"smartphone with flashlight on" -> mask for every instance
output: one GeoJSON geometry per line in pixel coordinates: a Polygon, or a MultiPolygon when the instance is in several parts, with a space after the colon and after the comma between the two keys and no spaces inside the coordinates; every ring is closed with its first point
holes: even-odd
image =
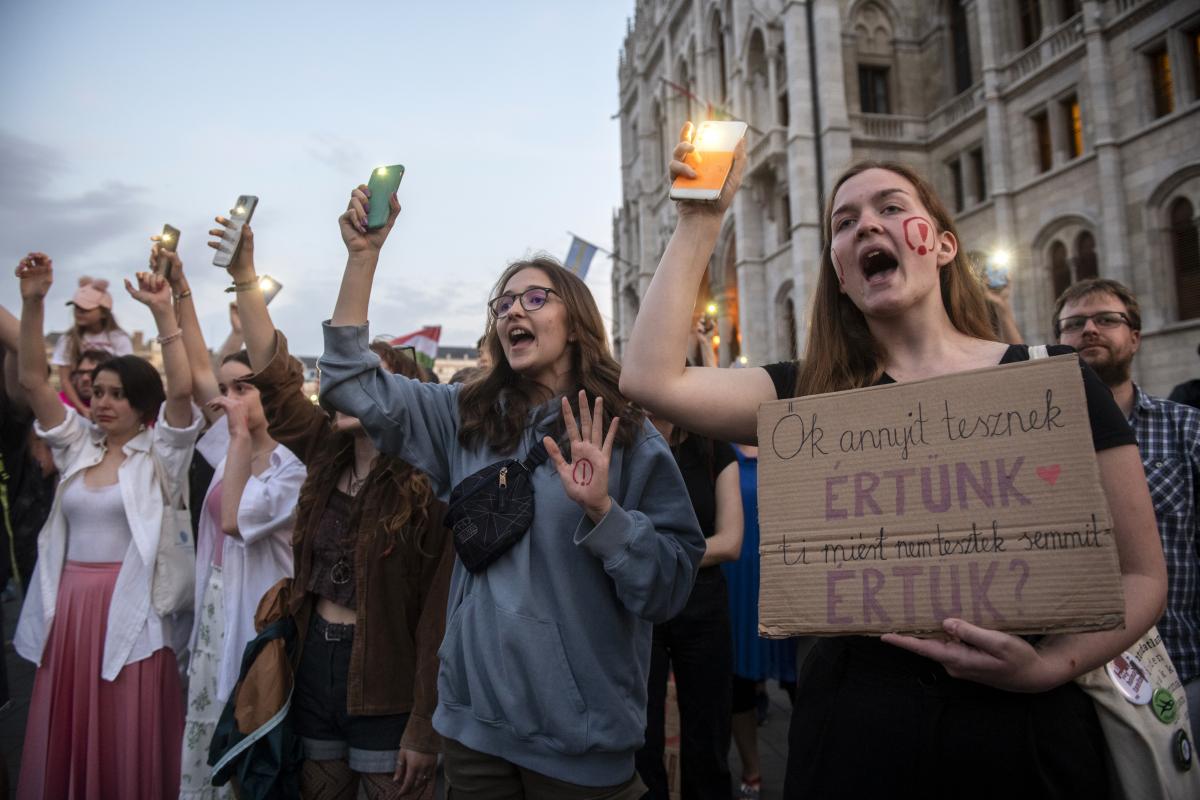
{"type": "Polygon", "coordinates": [[[698,128],[688,121],[685,125],[680,137],[696,146],[694,151],[685,156],[684,162],[698,173],[695,178],[677,177],[671,186],[670,197],[676,200],[715,201],[719,197],[731,170],[735,150],[748,129],[748,123],[737,121],[704,121],[698,128]]]}
{"type": "Polygon", "coordinates": [[[264,303],[269,305],[282,288],[282,284],[270,276],[266,274],[259,276],[259,285],[263,293],[264,303]]]}
{"type": "Polygon", "coordinates": [[[222,237],[221,245],[217,249],[213,262],[214,266],[221,268],[228,268],[233,262],[240,247],[243,224],[250,223],[258,201],[256,196],[244,195],[238,197],[237,201],[229,216],[230,228],[222,237]]]}
{"type": "Polygon", "coordinates": [[[403,165],[396,164],[388,166],[379,166],[372,171],[368,184],[369,194],[370,192],[367,230],[374,230],[382,227],[386,224],[389,214],[390,196],[396,192],[404,175],[405,169],[403,165]]]}
{"type": "MultiPolygon", "coordinates": [[[[178,229],[168,224],[164,224],[161,233],[158,238],[158,245],[161,251],[176,252],[180,234],[178,229]]],[[[154,267],[154,272],[161,272],[163,277],[169,279],[171,275],[171,263],[168,259],[160,257],[154,267]]]]}
{"type": "Polygon", "coordinates": [[[985,273],[984,277],[989,288],[995,290],[1003,288],[1009,284],[1009,271],[1007,265],[1003,266],[992,264],[988,264],[985,269],[985,273]]]}

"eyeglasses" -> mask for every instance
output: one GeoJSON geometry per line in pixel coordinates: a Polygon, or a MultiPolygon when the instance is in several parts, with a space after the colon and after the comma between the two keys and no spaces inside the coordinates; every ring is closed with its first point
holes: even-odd
{"type": "Polygon", "coordinates": [[[1055,323],[1056,332],[1060,336],[1064,334],[1077,334],[1082,332],[1089,320],[1093,322],[1098,329],[1113,329],[1123,324],[1128,325],[1131,329],[1134,327],[1127,315],[1121,312],[1106,311],[1088,315],[1080,315],[1063,318],[1055,323]]]}
{"type": "Polygon", "coordinates": [[[559,294],[552,289],[544,287],[532,287],[519,294],[513,293],[505,293],[489,301],[488,306],[493,316],[498,319],[502,319],[508,315],[519,298],[522,308],[528,312],[537,311],[547,303],[551,294],[559,294]]]}

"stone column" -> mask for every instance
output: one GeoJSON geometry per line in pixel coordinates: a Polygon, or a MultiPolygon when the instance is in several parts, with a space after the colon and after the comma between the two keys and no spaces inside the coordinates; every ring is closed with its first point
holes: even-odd
{"type": "Polygon", "coordinates": [[[1037,322],[1043,311],[1041,307],[1043,276],[1035,271],[1031,259],[1021,258],[1024,251],[1017,239],[1011,177],[1009,170],[1011,153],[1008,148],[1007,109],[999,91],[1003,78],[1001,59],[1004,53],[1002,42],[1004,27],[1001,17],[1009,8],[1005,0],[978,0],[977,7],[980,47],[979,51],[986,113],[986,137],[985,160],[987,167],[987,180],[994,211],[994,245],[1011,251],[1018,262],[1014,271],[1015,311],[1021,332],[1040,329],[1037,322]]]}
{"type": "Polygon", "coordinates": [[[1120,150],[1117,139],[1119,133],[1114,115],[1113,83],[1106,44],[1102,30],[1103,6],[1096,0],[1085,0],[1082,13],[1086,48],[1086,77],[1091,104],[1083,109],[1083,113],[1091,116],[1099,175],[1098,198],[1102,220],[1098,234],[1102,275],[1119,281],[1127,286],[1136,294],[1149,290],[1150,286],[1140,286],[1139,276],[1131,269],[1127,221],[1125,215],[1126,201],[1120,150]]]}
{"type": "Polygon", "coordinates": [[[787,3],[782,14],[784,43],[787,62],[789,117],[786,151],[786,173],[793,227],[791,233],[791,273],[797,318],[797,349],[802,353],[805,347],[810,299],[817,283],[821,237],[821,217],[824,200],[818,193],[815,139],[817,133],[813,125],[812,80],[809,55],[809,36],[805,2],[793,1],[787,3]]]}

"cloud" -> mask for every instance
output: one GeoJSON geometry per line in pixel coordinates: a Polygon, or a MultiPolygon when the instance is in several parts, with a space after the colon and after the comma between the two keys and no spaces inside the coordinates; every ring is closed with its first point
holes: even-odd
{"type": "Polygon", "coordinates": [[[313,134],[306,150],[315,159],[333,168],[340,173],[354,173],[360,171],[365,159],[362,151],[354,141],[332,134],[313,134]]]}
{"type": "Polygon", "coordinates": [[[142,216],[148,208],[146,188],[114,180],[106,181],[98,187],[57,193],[54,187],[69,186],[72,165],[63,154],[51,147],[0,130],[0,173],[5,176],[0,186],[0,254],[11,263],[30,250],[39,249],[48,252],[60,263],[78,262],[104,243],[140,231],[142,216]]]}

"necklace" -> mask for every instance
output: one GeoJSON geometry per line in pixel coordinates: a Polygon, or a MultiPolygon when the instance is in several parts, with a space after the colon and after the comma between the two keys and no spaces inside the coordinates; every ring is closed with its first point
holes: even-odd
{"type": "MultiPolygon", "coordinates": [[[[349,524],[349,508],[339,528],[341,551],[337,560],[330,569],[330,580],[336,585],[341,586],[350,582],[353,578],[353,570],[349,557],[344,530],[341,529],[341,525],[349,524]]],[[[353,460],[349,467],[350,474],[347,480],[348,496],[355,497],[364,484],[368,475],[364,475],[360,478],[357,471],[357,461],[353,460]]]]}
{"type": "Polygon", "coordinates": [[[348,494],[353,497],[358,493],[364,484],[368,475],[365,475],[360,478],[357,471],[357,461],[353,460],[350,466],[350,476],[347,481],[348,485],[348,494]]]}

